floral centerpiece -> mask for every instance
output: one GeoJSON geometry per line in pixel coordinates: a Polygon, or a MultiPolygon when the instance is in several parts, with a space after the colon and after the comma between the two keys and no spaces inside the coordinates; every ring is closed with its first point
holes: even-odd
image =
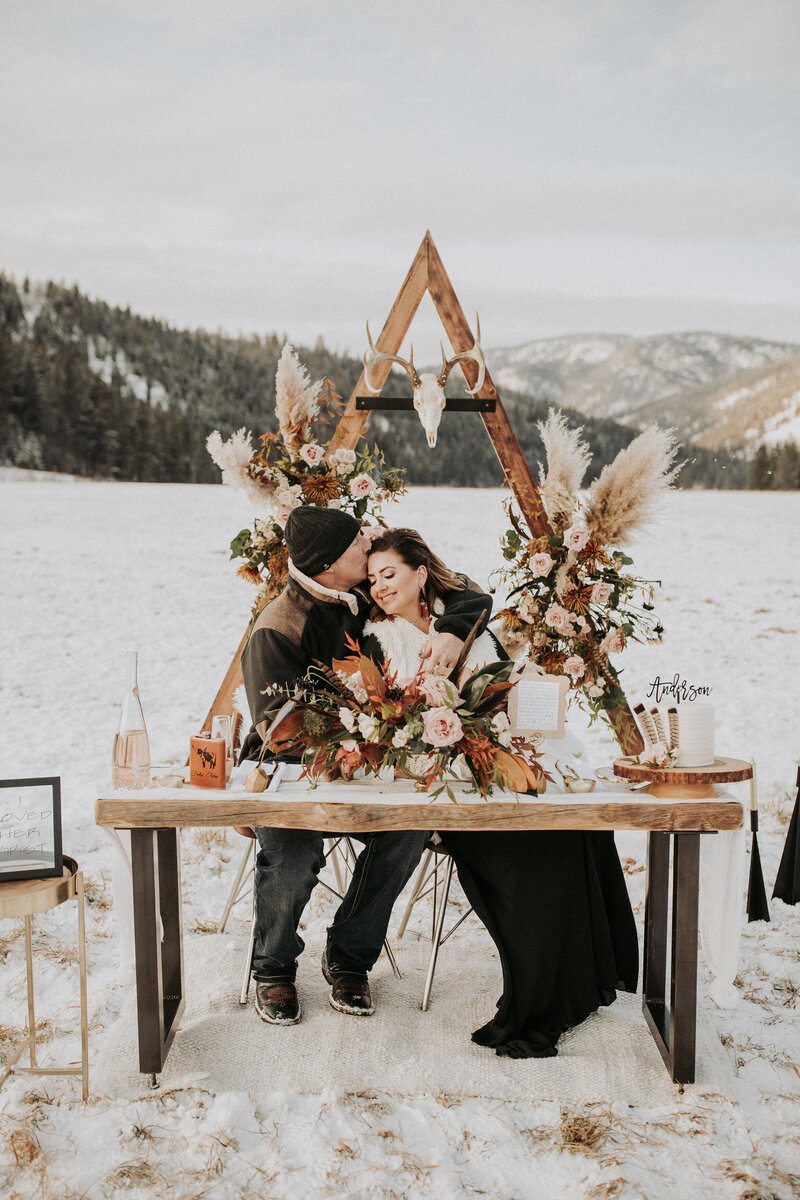
{"type": "Polygon", "coordinates": [[[334,661],[331,667],[316,662],[309,670],[301,688],[271,688],[274,695],[294,699],[296,708],[271,732],[271,747],[276,752],[300,756],[312,781],[320,776],[349,778],[360,767],[373,774],[388,768],[416,780],[418,788],[436,797],[444,791],[454,801],[451,780],[466,779],[485,799],[493,787],[520,792],[542,791],[546,775],[538,762],[534,741],[512,736],[505,710],[514,667],[510,661],[491,663],[479,669],[458,686],[449,679],[420,671],[412,678],[401,678],[360,653],[358,644],[350,642],[348,658],[334,661]]]}
{"type": "Polygon", "coordinates": [[[380,523],[380,506],[404,493],[403,470],[386,466],[381,450],[359,443],[355,449],[340,446],[331,451],[332,437],[322,435],[341,406],[341,396],[334,391],[329,380],[313,382],[288,342],[283,348],[276,373],[276,409],[279,431],[261,435],[255,450],[244,427],[224,442],[217,430],[206,440],[209,453],[222,472],[222,482],[246,492],[265,516],[256,518],[252,527],[241,530],[231,543],[231,559],[242,559],[238,574],[260,587],[254,606],[255,615],[286,580],[288,556],[284,536],[285,523],[292,509],[301,504],[338,508],[352,512],[359,520],[380,523]]]}
{"type": "Polygon", "coordinates": [[[497,615],[507,647],[517,652],[521,649],[546,672],[570,677],[570,697],[588,708],[593,719],[602,714],[617,733],[615,722],[624,698],[612,657],[621,653],[628,641],[659,642],[664,631],[654,612],[654,582],[638,578],[631,572],[632,560],[619,546],[653,514],[675,475],[672,435],[654,427],[643,432],[603,470],[582,501],[578,492],[591,456],[578,430],[569,429],[562,415],[551,409],[547,422],[539,425],[547,456],[547,468],[540,479],[540,492],[551,533],[534,538],[509,501],[506,508],[511,527],[503,537],[502,552],[509,565],[497,572],[507,591],[507,604],[497,615]]]}

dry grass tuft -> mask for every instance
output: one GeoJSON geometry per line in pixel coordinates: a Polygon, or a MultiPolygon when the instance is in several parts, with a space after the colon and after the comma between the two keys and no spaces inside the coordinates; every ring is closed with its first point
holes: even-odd
{"type": "Polygon", "coordinates": [[[794,1009],[800,996],[800,987],[788,978],[773,982],[772,986],[773,990],[781,1000],[782,1006],[794,1009]]]}
{"type": "MultiPolygon", "coordinates": [[[[28,1034],[27,1028],[18,1026],[0,1025],[0,1057],[6,1048],[27,1038],[28,1034]]],[[[36,1021],[35,1030],[37,1045],[50,1042],[54,1037],[56,1030],[52,1022],[46,1018],[40,1018],[36,1021]]]]}
{"type": "Polygon", "coordinates": [[[114,1190],[109,1193],[114,1196],[116,1189],[152,1186],[162,1180],[160,1173],[148,1162],[141,1160],[137,1160],[121,1164],[116,1170],[106,1177],[105,1184],[114,1190]]]}
{"type": "Polygon", "coordinates": [[[190,932],[200,934],[216,934],[218,931],[218,922],[200,919],[196,919],[190,927],[190,932]]]}
{"type": "Polygon", "coordinates": [[[86,904],[99,911],[109,911],[113,906],[112,901],[109,895],[106,887],[104,881],[99,882],[91,877],[86,877],[84,883],[84,889],[86,904]]]}
{"type": "Polygon", "coordinates": [[[592,1153],[606,1142],[611,1129],[609,1111],[596,1115],[582,1115],[570,1113],[568,1109],[562,1108],[561,1113],[560,1128],[561,1144],[571,1152],[585,1152],[592,1153]]]}
{"type": "Polygon", "coordinates": [[[436,1103],[445,1108],[453,1107],[461,1103],[461,1096],[453,1093],[448,1093],[437,1089],[432,1093],[432,1097],[436,1103]]]}
{"type": "Polygon", "coordinates": [[[392,1106],[374,1090],[368,1089],[355,1092],[348,1092],[343,1096],[344,1103],[356,1109],[361,1113],[373,1116],[384,1116],[392,1112],[392,1106]]]}
{"type": "Polygon", "coordinates": [[[613,1200],[618,1196],[627,1182],[624,1178],[619,1177],[609,1180],[600,1182],[591,1187],[586,1194],[587,1200],[613,1200]]]}
{"type": "MultiPolygon", "coordinates": [[[[194,840],[197,846],[202,849],[205,853],[218,852],[224,847],[227,847],[227,830],[223,828],[211,827],[201,828],[196,830],[194,840]]],[[[230,861],[226,856],[223,861],[230,861]]]]}
{"type": "Polygon", "coordinates": [[[17,1165],[26,1166],[34,1162],[40,1152],[40,1147],[28,1129],[24,1128],[17,1128],[9,1135],[8,1142],[9,1148],[13,1154],[17,1165]]]}
{"type": "Polygon", "coordinates": [[[4,963],[6,960],[14,943],[24,936],[24,926],[20,925],[15,928],[7,935],[0,938],[0,963],[4,963]]]}

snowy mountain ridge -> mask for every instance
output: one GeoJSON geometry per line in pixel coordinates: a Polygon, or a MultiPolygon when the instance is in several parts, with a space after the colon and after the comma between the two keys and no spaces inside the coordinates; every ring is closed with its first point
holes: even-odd
{"type": "Polygon", "coordinates": [[[585,334],[537,340],[527,344],[486,352],[495,384],[524,392],[592,416],[610,418],[637,428],[654,421],[675,427],[680,437],[694,440],[708,448],[743,446],[750,452],[760,445],[798,438],[796,392],[800,384],[793,367],[800,345],[701,331],[641,337],[623,335],[585,334]],[[726,409],[735,410],[735,415],[721,419],[726,409]]]}

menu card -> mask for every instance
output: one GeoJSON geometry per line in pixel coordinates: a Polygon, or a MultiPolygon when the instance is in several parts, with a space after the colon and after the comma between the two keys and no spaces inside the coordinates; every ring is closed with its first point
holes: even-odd
{"type": "Polygon", "coordinates": [[[509,693],[508,713],[513,735],[524,735],[536,732],[550,739],[563,737],[565,733],[566,694],[570,681],[564,676],[545,675],[533,664],[529,664],[516,684],[509,693]]]}

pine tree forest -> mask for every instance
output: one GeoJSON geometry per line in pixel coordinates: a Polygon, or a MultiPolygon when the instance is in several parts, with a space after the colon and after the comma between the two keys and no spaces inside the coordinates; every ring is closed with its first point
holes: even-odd
{"type": "MultiPolygon", "coordinates": [[[[52,283],[34,288],[0,274],[0,465],[62,472],[104,479],[169,482],[217,482],[220,475],[204,448],[209,431],[218,428],[224,437],[244,425],[255,437],[274,428],[274,375],[284,338],[274,334],[238,338],[202,330],[186,331],[86,297],[79,290],[52,283]]],[[[431,454],[416,415],[375,413],[370,417],[366,438],[379,444],[390,464],[405,467],[408,484],[497,487],[503,474],[477,415],[446,416],[440,428],[438,453],[431,454]]],[[[762,446],[752,458],[682,446],[679,487],[792,489],[800,487],[800,450],[791,443],[769,449],[762,446]]],[[[503,390],[502,398],[513,427],[535,473],[543,454],[537,423],[546,418],[549,402],[503,390]]],[[[570,423],[581,424],[594,457],[588,483],[637,433],[611,420],[596,420],[565,410],[570,423]]],[[[362,368],[359,360],[328,351],[320,337],[313,348],[295,347],[314,378],[328,377],[339,394],[348,397],[362,368]]],[[[411,395],[407,378],[398,376],[391,391],[411,395]]],[[[455,375],[447,391],[460,389],[455,375]]]]}

